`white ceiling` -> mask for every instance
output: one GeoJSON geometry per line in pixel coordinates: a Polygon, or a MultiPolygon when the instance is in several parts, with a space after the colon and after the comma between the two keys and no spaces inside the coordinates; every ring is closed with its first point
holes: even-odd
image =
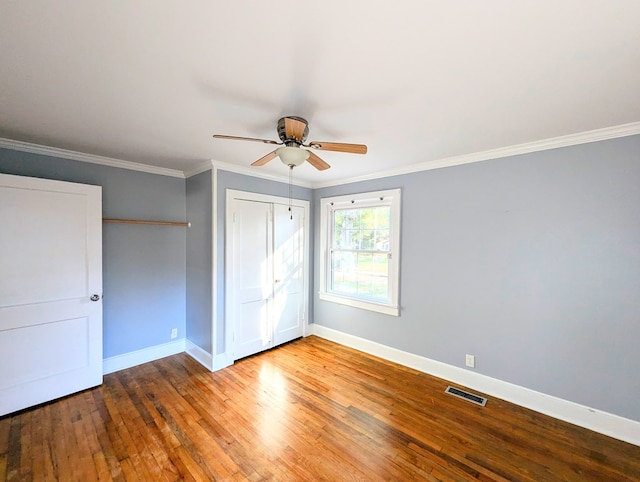
{"type": "MultiPolygon", "coordinates": [[[[276,139],[276,122],[283,114],[305,117],[310,123],[309,140],[363,143],[370,147],[367,155],[318,152],[333,168],[319,173],[307,164],[296,169],[296,178],[314,183],[345,179],[441,159],[640,121],[640,0],[474,1],[367,1],[331,0],[310,2],[286,0],[256,1],[61,0],[50,2],[24,0],[0,2],[0,137],[173,169],[188,171],[210,159],[245,166],[271,150],[267,144],[212,139],[212,133],[276,139]]],[[[261,168],[265,173],[286,175],[286,168],[276,160],[261,168]]]]}

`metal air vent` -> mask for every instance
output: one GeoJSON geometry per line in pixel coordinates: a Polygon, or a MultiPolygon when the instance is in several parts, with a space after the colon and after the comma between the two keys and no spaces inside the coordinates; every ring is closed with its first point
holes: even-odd
{"type": "Polygon", "coordinates": [[[453,395],[484,407],[486,405],[487,399],[483,397],[461,390],[451,386],[448,386],[444,393],[453,395]]]}

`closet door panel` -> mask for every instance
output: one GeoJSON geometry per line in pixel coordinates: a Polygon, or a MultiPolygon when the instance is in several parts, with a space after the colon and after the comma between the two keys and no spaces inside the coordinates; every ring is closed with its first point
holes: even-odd
{"type": "Polygon", "coordinates": [[[274,204],[274,245],[273,258],[274,266],[273,319],[274,329],[273,338],[274,346],[303,336],[304,278],[304,208],[292,206],[292,213],[289,212],[288,206],[274,204]]]}
{"type": "Polygon", "coordinates": [[[233,307],[235,346],[234,359],[241,358],[271,347],[272,343],[269,300],[271,296],[272,274],[271,262],[272,232],[270,220],[270,204],[241,200],[236,200],[234,204],[233,241],[233,263],[231,276],[233,295],[233,307]]]}

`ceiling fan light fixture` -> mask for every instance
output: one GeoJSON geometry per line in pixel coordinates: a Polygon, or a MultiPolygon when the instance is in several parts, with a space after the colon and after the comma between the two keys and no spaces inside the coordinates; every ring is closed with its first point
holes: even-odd
{"type": "Polygon", "coordinates": [[[296,167],[300,165],[306,161],[309,156],[309,152],[307,150],[297,147],[281,147],[276,150],[276,154],[285,165],[291,167],[296,167]]]}
{"type": "Polygon", "coordinates": [[[252,141],[283,146],[272,151],[251,163],[251,166],[263,166],[278,156],[282,163],[289,168],[290,176],[293,169],[307,161],[311,166],[320,171],[330,168],[328,164],[312,151],[317,150],[361,154],[366,154],[368,146],[361,144],[353,144],[330,142],[311,142],[305,144],[309,128],[306,120],[296,116],[287,116],[278,120],[277,127],[279,142],[273,140],[215,134],[213,138],[222,139],[252,141]]]}

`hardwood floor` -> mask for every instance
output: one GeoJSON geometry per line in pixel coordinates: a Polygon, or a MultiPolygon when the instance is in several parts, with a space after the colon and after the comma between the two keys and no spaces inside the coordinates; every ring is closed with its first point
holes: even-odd
{"type": "Polygon", "coordinates": [[[312,336],[240,361],[228,368],[211,374],[184,353],[106,376],[103,386],[0,419],[0,480],[71,481],[114,480],[150,481],[197,480],[498,480],[564,480],[589,481],[640,480],[640,448],[591,432],[491,397],[484,408],[443,393],[449,383],[312,336]]]}

